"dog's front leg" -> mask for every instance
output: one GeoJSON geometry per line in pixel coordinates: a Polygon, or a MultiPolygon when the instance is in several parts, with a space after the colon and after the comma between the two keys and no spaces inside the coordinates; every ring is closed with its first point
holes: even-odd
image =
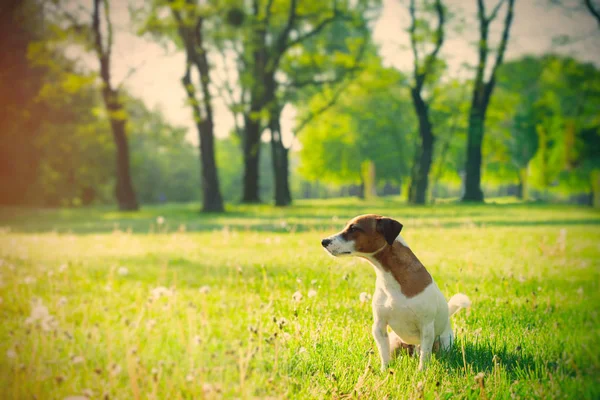
{"type": "Polygon", "coordinates": [[[420,356],[419,369],[420,371],[425,370],[431,356],[432,349],[434,342],[435,331],[434,330],[434,322],[432,321],[422,327],[421,333],[420,356]]]}
{"type": "Polygon", "coordinates": [[[376,319],[372,327],[372,332],[380,355],[381,363],[381,370],[384,371],[386,370],[390,360],[390,348],[388,335],[387,328],[387,322],[380,319],[376,319]]]}

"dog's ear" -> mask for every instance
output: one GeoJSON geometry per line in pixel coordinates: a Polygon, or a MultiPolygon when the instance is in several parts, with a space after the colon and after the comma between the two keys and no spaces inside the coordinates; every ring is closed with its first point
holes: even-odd
{"type": "Polygon", "coordinates": [[[382,217],[382,218],[377,219],[376,228],[377,232],[381,233],[384,237],[389,245],[392,245],[397,237],[401,231],[403,227],[403,225],[394,219],[382,217]]]}

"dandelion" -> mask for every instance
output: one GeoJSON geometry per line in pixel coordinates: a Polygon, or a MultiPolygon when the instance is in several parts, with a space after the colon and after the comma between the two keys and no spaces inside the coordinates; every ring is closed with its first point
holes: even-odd
{"type": "Polygon", "coordinates": [[[187,382],[192,382],[193,380],[193,375],[191,374],[187,374],[185,379],[186,379],[187,382]]]}
{"type": "Polygon", "coordinates": [[[296,291],[292,296],[292,300],[296,302],[300,302],[302,300],[303,296],[300,291],[296,291]]]}
{"type": "Polygon", "coordinates": [[[147,320],[146,327],[149,331],[150,330],[156,325],[156,321],[154,319],[152,319],[148,321],[147,320]]]}
{"type": "Polygon", "coordinates": [[[63,296],[59,298],[58,303],[57,301],[58,306],[62,307],[63,306],[67,303],[67,298],[63,296]]]}
{"type": "Polygon", "coordinates": [[[162,225],[165,223],[165,218],[162,216],[158,216],[156,220],[157,225],[161,226],[162,225]]]}
{"type": "Polygon", "coordinates": [[[59,272],[62,273],[66,271],[68,267],[68,265],[66,264],[61,264],[58,269],[59,272]]]}
{"type": "Polygon", "coordinates": [[[17,352],[13,349],[8,349],[6,353],[6,357],[10,359],[15,359],[17,356],[17,352]]]}
{"type": "Polygon", "coordinates": [[[116,376],[119,375],[122,370],[121,366],[120,365],[115,363],[116,364],[113,364],[110,370],[110,372],[112,376],[116,376]]]}
{"type": "Polygon", "coordinates": [[[202,294],[206,294],[210,292],[210,287],[207,285],[203,285],[203,286],[199,288],[199,292],[202,294]]]}
{"type": "Polygon", "coordinates": [[[153,299],[157,299],[163,296],[168,297],[172,295],[173,294],[172,290],[169,289],[163,286],[159,286],[151,290],[151,296],[153,299]]]}
{"type": "Polygon", "coordinates": [[[85,362],[85,358],[82,356],[73,356],[71,359],[71,363],[75,365],[80,364],[85,362]]]}
{"type": "Polygon", "coordinates": [[[300,347],[298,351],[298,354],[302,354],[307,352],[307,349],[304,347],[300,347]]]}
{"type": "Polygon", "coordinates": [[[366,303],[371,299],[371,295],[370,294],[365,292],[361,292],[359,296],[359,299],[361,303],[366,303]]]}
{"type": "Polygon", "coordinates": [[[313,289],[310,289],[308,292],[308,297],[311,298],[316,296],[317,295],[317,291],[313,289]]]}
{"type": "Polygon", "coordinates": [[[26,276],[28,277],[25,277],[23,282],[28,285],[32,284],[36,282],[36,280],[35,278],[31,276],[26,276]]]}
{"type": "Polygon", "coordinates": [[[42,301],[38,299],[36,302],[34,302],[30,316],[25,320],[25,324],[30,325],[39,322],[41,327],[43,331],[49,331],[56,326],[56,322],[53,316],[49,314],[47,307],[43,305],[42,301]]]}
{"type": "Polygon", "coordinates": [[[118,275],[123,276],[129,275],[128,274],[129,272],[127,268],[123,266],[120,266],[117,271],[118,275]]]}
{"type": "Polygon", "coordinates": [[[579,287],[577,290],[578,295],[581,295],[579,296],[583,295],[584,291],[583,287],[579,287]]]}

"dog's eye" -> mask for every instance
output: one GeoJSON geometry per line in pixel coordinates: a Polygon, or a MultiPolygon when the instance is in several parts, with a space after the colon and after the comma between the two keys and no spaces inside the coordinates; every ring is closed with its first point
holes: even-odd
{"type": "Polygon", "coordinates": [[[358,227],[357,227],[353,225],[349,227],[348,232],[351,233],[355,232],[359,230],[358,227]]]}

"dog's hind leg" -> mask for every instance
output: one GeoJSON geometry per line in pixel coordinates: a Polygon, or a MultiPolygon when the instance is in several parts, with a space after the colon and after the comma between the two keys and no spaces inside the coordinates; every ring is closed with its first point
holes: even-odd
{"type": "Polygon", "coordinates": [[[419,370],[424,370],[428,364],[431,354],[435,338],[434,324],[433,321],[421,327],[421,336],[420,351],[420,355],[419,370]]]}

